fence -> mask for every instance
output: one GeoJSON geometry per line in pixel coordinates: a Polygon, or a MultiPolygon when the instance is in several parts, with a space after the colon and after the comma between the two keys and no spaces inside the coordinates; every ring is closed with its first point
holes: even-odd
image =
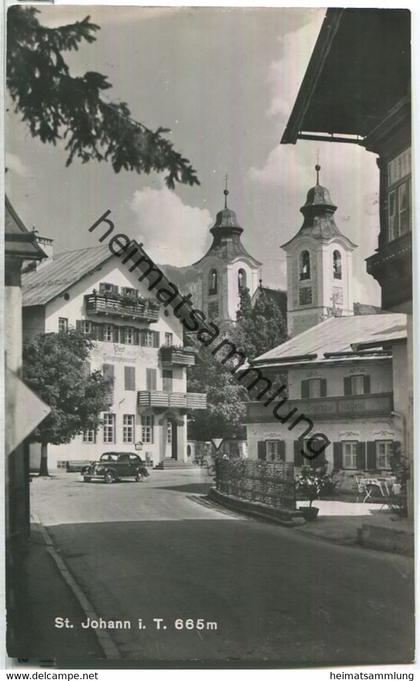
{"type": "Polygon", "coordinates": [[[216,489],[221,493],[247,500],[264,504],[273,508],[295,510],[296,504],[294,473],[294,464],[289,462],[281,462],[271,463],[263,461],[235,460],[216,460],[216,489]]]}

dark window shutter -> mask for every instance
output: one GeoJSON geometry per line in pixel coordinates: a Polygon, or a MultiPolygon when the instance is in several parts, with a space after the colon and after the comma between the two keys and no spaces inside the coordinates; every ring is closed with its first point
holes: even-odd
{"type": "Polygon", "coordinates": [[[120,330],[118,326],[114,326],[113,329],[113,341],[114,343],[118,343],[119,341],[119,330],[120,330]]]}
{"type": "Polygon", "coordinates": [[[258,460],[266,460],[266,442],[264,441],[258,441],[257,445],[258,449],[258,460]]]}
{"type": "Polygon", "coordinates": [[[162,374],[162,387],[163,391],[168,392],[172,392],[173,390],[173,374],[172,370],[167,369],[163,369],[162,374]]]}
{"type": "Polygon", "coordinates": [[[303,399],[308,398],[309,398],[309,380],[303,380],[301,383],[301,396],[303,399]]]}
{"type": "Polygon", "coordinates": [[[367,469],[370,470],[375,470],[377,466],[376,465],[376,443],[373,441],[369,441],[371,442],[367,442],[367,469]]]}
{"type": "Polygon", "coordinates": [[[294,465],[297,466],[302,466],[304,462],[303,459],[302,451],[303,443],[297,440],[295,441],[294,442],[294,465]]]}
{"type": "Polygon", "coordinates": [[[136,345],[140,345],[140,334],[141,332],[136,329],[134,329],[134,344],[136,345]]]}
{"type": "Polygon", "coordinates": [[[112,294],[118,294],[118,286],[116,285],[112,285],[112,294]]]}
{"type": "Polygon", "coordinates": [[[327,395],[327,380],[325,379],[321,379],[321,386],[320,393],[321,397],[326,397],[327,395]]]}
{"type": "Polygon", "coordinates": [[[135,367],[131,366],[125,366],[124,368],[125,390],[131,390],[129,391],[135,390],[135,367]]]}
{"type": "Polygon", "coordinates": [[[342,442],[334,442],[333,445],[333,449],[334,469],[337,470],[341,470],[343,467],[343,451],[342,442]]]}
{"type": "Polygon", "coordinates": [[[357,469],[361,470],[365,470],[366,468],[366,443],[364,442],[358,442],[357,445],[357,469]]]}
{"type": "Polygon", "coordinates": [[[394,456],[399,458],[401,455],[401,442],[399,441],[394,441],[393,444],[393,454],[394,456]]]}
{"type": "Polygon", "coordinates": [[[107,383],[107,389],[106,400],[109,405],[112,405],[113,401],[114,385],[114,364],[103,364],[103,375],[107,383]]]}
{"type": "Polygon", "coordinates": [[[370,375],[365,375],[364,378],[364,394],[370,394],[371,390],[370,385],[370,375]]]}
{"type": "Polygon", "coordinates": [[[278,444],[279,450],[279,460],[285,462],[286,460],[286,445],[285,441],[281,440],[279,440],[279,446],[278,444]]]}
{"type": "Polygon", "coordinates": [[[344,395],[350,395],[352,394],[351,385],[351,377],[344,377],[344,395]]]}
{"type": "Polygon", "coordinates": [[[96,337],[97,339],[102,341],[104,336],[104,326],[101,324],[96,324],[96,337]]]}
{"type": "Polygon", "coordinates": [[[146,370],[146,386],[147,390],[151,391],[156,390],[156,369],[148,368],[146,370]]]}
{"type": "Polygon", "coordinates": [[[159,348],[160,333],[158,332],[153,332],[153,347],[157,348],[158,346],[159,348]]]}
{"type": "Polygon", "coordinates": [[[81,320],[76,320],[76,330],[80,331],[81,327],[81,320]]]}

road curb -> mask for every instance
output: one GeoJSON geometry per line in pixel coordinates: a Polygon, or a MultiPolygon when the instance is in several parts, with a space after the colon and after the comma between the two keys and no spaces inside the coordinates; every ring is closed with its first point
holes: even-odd
{"type": "MultiPolygon", "coordinates": [[[[59,554],[51,537],[48,531],[38,516],[32,513],[34,520],[39,524],[40,530],[48,552],[54,561],[60,574],[72,592],[76,599],[85,616],[95,620],[100,619],[93,606],[80,587],[74,578],[63,559],[59,554]]],[[[121,659],[121,655],[107,631],[95,629],[93,631],[106,658],[110,660],[116,660],[121,659]]]]}

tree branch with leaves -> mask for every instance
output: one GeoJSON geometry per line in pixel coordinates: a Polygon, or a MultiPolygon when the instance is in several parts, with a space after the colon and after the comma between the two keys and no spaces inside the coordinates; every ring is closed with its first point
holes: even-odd
{"type": "Polygon", "coordinates": [[[72,76],[62,53],[68,51],[77,51],[82,43],[94,43],[99,26],[90,22],[90,17],[65,26],[51,28],[41,25],[36,16],[39,10],[29,7],[11,6],[8,11],[7,34],[7,71],[6,82],[17,113],[21,114],[33,137],[54,145],[62,140],[68,155],[66,165],[70,165],[76,157],[84,163],[93,160],[110,162],[116,174],[123,169],[139,173],[166,172],[165,181],[167,186],[173,190],[176,182],[191,185],[199,184],[196,173],[188,159],[184,158],[164,136],[171,131],[167,128],[159,127],[154,131],[132,118],[128,105],[124,102],[106,102],[102,94],[112,87],[105,75],[90,71],[79,77],[72,76]]]}

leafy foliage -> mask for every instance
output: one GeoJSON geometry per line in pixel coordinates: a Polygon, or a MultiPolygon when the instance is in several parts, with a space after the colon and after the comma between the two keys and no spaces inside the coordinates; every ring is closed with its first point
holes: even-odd
{"type": "Polygon", "coordinates": [[[189,427],[188,438],[199,440],[208,440],[214,437],[230,438],[235,437],[244,437],[244,428],[242,424],[245,416],[245,402],[247,398],[247,392],[230,373],[227,367],[222,365],[210,352],[203,350],[200,354],[195,365],[188,368],[188,389],[193,392],[207,392],[207,411],[194,411],[189,427]]]}
{"type": "Polygon", "coordinates": [[[335,483],[331,475],[326,474],[326,466],[316,469],[309,466],[303,466],[298,477],[296,479],[296,490],[300,496],[309,501],[311,507],[314,500],[318,498],[322,493],[328,490],[329,494],[335,483]]]}
{"type": "Polygon", "coordinates": [[[100,27],[90,22],[89,16],[81,21],[57,28],[49,28],[41,25],[36,17],[38,10],[31,7],[11,6],[8,11],[7,85],[17,112],[22,113],[22,120],[28,124],[31,134],[45,143],[55,144],[62,139],[68,152],[67,166],[77,157],[84,163],[91,160],[110,161],[115,172],[125,169],[140,173],[167,172],[165,179],[167,186],[173,190],[176,182],[192,185],[199,184],[196,174],[189,161],[173,148],[172,143],[164,137],[171,130],[160,127],[153,131],[132,119],[128,105],[123,102],[106,102],[101,95],[112,86],[105,75],[95,72],[88,72],[78,77],[71,76],[68,67],[61,53],[67,51],[77,51],[82,42],[92,43],[96,40],[95,33],[100,27]]]}
{"type": "Polygon", "coordinates": [[[249,290],[245,288],[241,293],[240,309],[238,313],[238,321],[235,328],[235,336],[237,344],[243,347],[249,359],[253,359],[284,342],[287,338],[287,326],[279,306],[263,289],[256,301],[252,306],[249,290]]]}
{"type": "Polygon", "coordinates": [[[86,363],[93,343],[78,331],[71,330],[67,332],[42,334],[23,346],[23,380],[51,409],[49,414],[31,435],[33,441],[44,443],[61,444],[70,442],[73,437],[84,430],[97,428],[100,424],[100,412],[106,410],[107,383],[101,372],[88,372],[86,363]]]}

